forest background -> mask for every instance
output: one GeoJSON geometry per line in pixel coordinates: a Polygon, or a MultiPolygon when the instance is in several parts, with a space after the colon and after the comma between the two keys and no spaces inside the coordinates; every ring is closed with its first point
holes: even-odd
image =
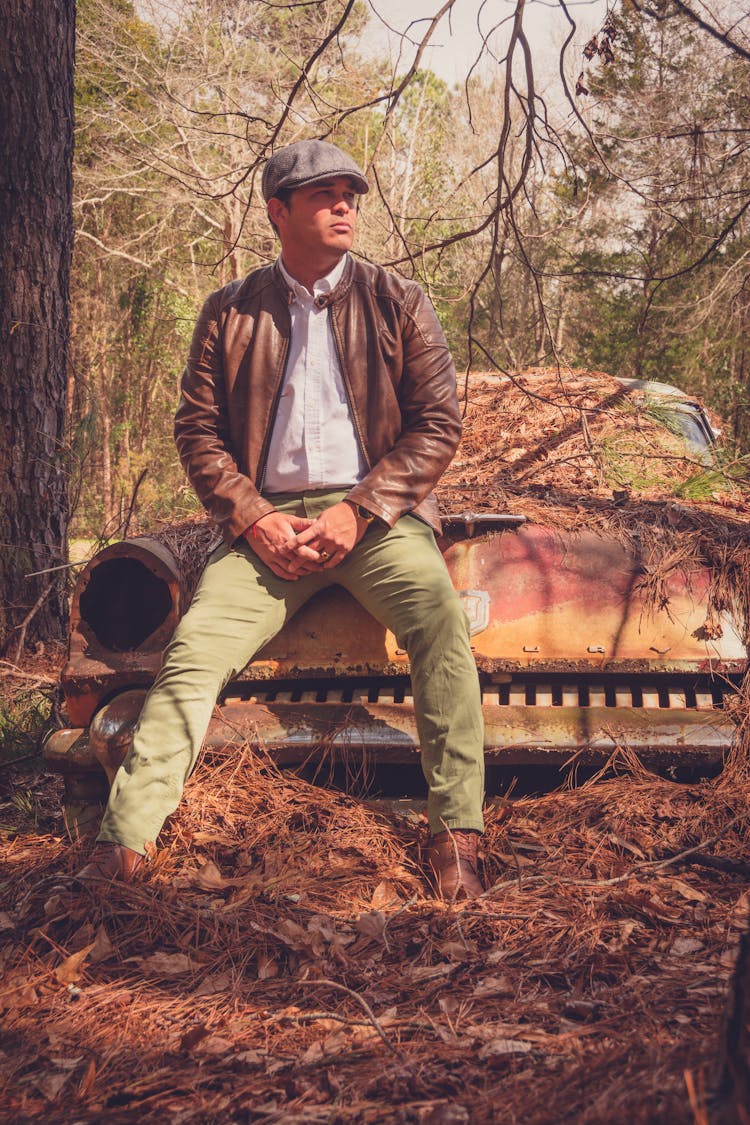
{"type": "MultiPolygon", "coordinates": [[[[65,636],[65,590],[47,582],[67,567],[67,509],[71,536],[100,542],[183,518],[198,506],[178,464],[171,437],[179,378],[197,311],[208,292],[277,256],[260,191],[260,171],[275,147],[307,136],[328,137],[349,150],[366,170],[374,188],[363,201],[356,252],[422,282],[436,306],[460,370],[512,372],[537,364],[594,368],[617,375],[669,381],[704,399],[725,418],[733,457],[750,452],[749,356],[750,18],[736,0],[690,6],[685,0],[613,0],[611,6],[495,0],[462,8],[459,0],[409,5],[400,14],[400,34],[386,35],[388,0],[78,0],[76,18],[73,210],[76,231],[70,291],[71,331],[63,427],[55,437],[51,404],[44,421],[26,423],[27,432],[44,432],[46,454],[28,454],[38,475],[47,463],[56,480],[25,491],[23,463],[16,466],[10,507],[0,521],[13,552],[5,571],[16,609],[5,625],[34,618],[29,636],[65,636]],[[449,39],[456,20],[476,19],[475,50],[462,81],[449,83],[429,67],[431,44],[449,39]],[[559,38],[554,66],[538,35],[540,8],[559,38]],[[54,495],[54,520],[38,532],[41,497],[54,495]]],[[[18,312],[8,338],[32,376],[31,319],[18,312]]],[[[11,395],[8,412],[22,407],[11,395]]]]}
{"type": "MultiPolygon", "coordinates": [[[[75,216],[69,411],[74,535],[110,536],[190,513],[196,504],[173,451],[171,425],[180,373],[197,309],[209,291],[274,258],[278,250],[259,193],[259,171],[271,147],[307,136],[328,136],[354,154],[376,187],[363,202],[357,250],[361,255],[419,279],[435,302],[460,369],[509,370],[556,362],[673,383],[700,396],[725,417],[740,453],[750,450],[747,337],[750,320],[748,203],[750,199],[750,74],[747,60],[668,3],[657,6],[660,19],[627,0],[605,13],[595,39],[579,32],[568,10],[562,77],[543,92],[517,5],[484,5],[484,54],[462,85],[449,86],[417,57],[430,21],[413,24],[396,60],[382,35],[382,23],[366,3],[323,0],[312,4],[175,0],[79,0],[77,22],[75,216]]],[[[727,8],[717,22],[735,25],[727,8]]]]}

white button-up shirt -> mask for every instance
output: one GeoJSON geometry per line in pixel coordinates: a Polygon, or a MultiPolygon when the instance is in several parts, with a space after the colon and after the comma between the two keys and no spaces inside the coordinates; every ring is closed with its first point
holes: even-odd
{"type": "Polygon", "coordinates": [[[297,492],[351,487],[363,478],[367,470],[357,437],[332,330],[328,307],[316,305],[315,298],[332,290],[341,279],[347,260],[346,254],[329,274],[315,283],[313,294],[289,275],[279,258],[281,272],[294,296],[290,305],[291,337],[280,397],[272,431],[262,486],[263,493],[297,492]]]}

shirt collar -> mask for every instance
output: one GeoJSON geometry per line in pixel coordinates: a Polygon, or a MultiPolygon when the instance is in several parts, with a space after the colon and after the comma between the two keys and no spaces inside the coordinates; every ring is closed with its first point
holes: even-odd
{"type": "Polygon", "coordinates": [[[278,257],[278,265],[282,276],[296,298],[308,302],[321,294],[326,294],[332,291],[342,278],[348,258],[348,253],[343,255],[335,267],[324,277],[315,281],[312,297],[307,289],[289,274],[285,267],[281,256],[278,257]]]}

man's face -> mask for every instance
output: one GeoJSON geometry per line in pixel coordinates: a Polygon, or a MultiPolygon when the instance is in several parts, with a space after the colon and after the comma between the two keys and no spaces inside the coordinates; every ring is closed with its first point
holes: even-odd
{"type": "Polygon", "coordinates": [[[276,198],[269,200],[268,210],[269,216],[278,229],[282,247],[294,248],[295,253],[306,252],[313,256],[324,254],[340,256],[350,249],[354,238],[357,194],[349,177],[337,177],[293,190],[288,207],[276,198]]]}

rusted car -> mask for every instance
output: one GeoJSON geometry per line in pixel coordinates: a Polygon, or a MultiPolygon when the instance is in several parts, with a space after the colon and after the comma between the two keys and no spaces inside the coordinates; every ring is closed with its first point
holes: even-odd
{"type": "MultiPolygon", "coordinates": [[[[522,489],[508,511],[488,501],[492,488],[462,487],[461,452],[443,490],[449,500],[440,547],[469,618],[482,689],[487,763],[520,766],[603,762],[618,746],[632,751],[653,766],[717,765],[731,744],[734,728],[722,705],[745,671],[747,652],[731,611],[710,607],[711,570],[703,564],[674,568],[665,577],[657,603],[651,595],[638,548],[601,528],[570,531],[539,519],[540,497],[535,493],[534,519],[524,515],[522,489]],[[460,510],[466,496],[483,501],[460,510]]],[[[299,764],[321,755],[382,763],[417,763],[419,752],[406,653],[345,591],[334,587],[313,599],[222,693],[207,735],[208,745],[247,740],[282,764],[299,764]]],[[[69,658],[61,677],[70,725],[53,733],[43,750],[47,763],[66,776],[66,797],[71,820],[104,791],[126,751],[146,693],[157,671],[163,648],[188,603],[193,582],[183,573],[173,541],[141,536],[105,547],[84,568],[78,580],[72,604],[69,658]]],[[[647,393],[658,403],[658,423],[694,464],[710,463],[716,436],[701,406],[672,388],[618,381],[625,397],[647,393]]],[[[492,416],[479,393],[473,413],[486,429],[492,416]]],[[[627,488],[609,490],[612,504],[627,502],[627,488]]]]}

